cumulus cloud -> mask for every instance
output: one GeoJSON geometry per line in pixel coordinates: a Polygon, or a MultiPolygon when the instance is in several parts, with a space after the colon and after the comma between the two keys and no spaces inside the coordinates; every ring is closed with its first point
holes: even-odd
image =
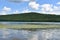
{"type": "Polygon", "coordinates": [[[4,15],[8,14],[4,11],[2,11],[1,13],[0,11],[0,15],[4,15]]]}
{"type": "Polygon", "coordinates": [[[21,12],[18,10],[17,10],[13,12],[13,14],[17,14],[21,12]]]}
{"type": "Polygon", "coordinates": [[[49,4],[44,4],[39,6],[41,6],[41,11],[39,12],[43,13],[48,14],[53,14],[60,15],[60,6],[57,6],[49,4]]]}
{"type": "Polygon", "coordinates": [[[49,12],[49,14],[51,14],[60,15],[60,12],[55,11],[57,12],[55,12],[54,10],[53,12],[49,12]]]}
{"type": "Polygon", "coordinates": [[[50,13],[55,13],[56,15],[60,15],[60,7],[58,6],[53,6],[53,11],[50,13]]]}
{"type": "Polygon", "coordinates": [[[60,6],[55,6],[53,7],[54,11],[60,11],[60,6]]]}
{"type": "Polygon", "coordinates": [[[5,15],[9,14],[9,13],[11,10],[11,8],[4,6],[0,12],[0,15],[5,15]]]}
{"type": "Polygon", "coordinates": [[[25,9],[21,12],[24,13],[32,12],[28,9],[25,9]]]}
{"type": "Polygon", "coordinates": [[[43,11],[48,11],[46,12],[53,11],[52,6],[53,5],[47,4],[43,4],[42,6],[41,4],[42,10],[43,11]]]}
{"type": "Polygon", "coordinates": [[[60,4],[60,2],[57,2],[57,4],[60,4]]]}
{"type": "Polygon", "coordinates": [[[2,10],[5,11],[11,11],[11,8],[5,6],[5,8],[4,6],[2,10]]]}
{"type": "Polygon", "coordinates": [[[40,5],[37,3],[33,1],[29,3],[29,6],[33,9],[38,10],[40,5]]]}

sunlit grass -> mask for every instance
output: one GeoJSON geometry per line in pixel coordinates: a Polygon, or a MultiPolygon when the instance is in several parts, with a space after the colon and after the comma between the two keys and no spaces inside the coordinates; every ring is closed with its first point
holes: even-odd
{"type": "Polygon", "coordinates": [[[0,28],[13,28],[17,29],[26,28],[60,28],[60,25],[34,25],[28,24],[24,24],[18,25],[20,24],[14,25],[6,25],[0,24],[0,28]]]}
{"type": "Polygon", "coordinates": [[[17,25],[15,26],[11,26],[11,28],[60,28],[60,25],[17,25]]]}
{"type": "Polygon", "coordinates": [[[2,24],[0,24],[0,28],[7,28],[7,26],[2,24]]]}

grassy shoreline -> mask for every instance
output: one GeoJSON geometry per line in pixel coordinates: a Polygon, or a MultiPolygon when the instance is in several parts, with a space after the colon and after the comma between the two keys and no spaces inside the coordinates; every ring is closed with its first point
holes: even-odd
{"type": "Polygon", "coordinates": [[[40,24],[42,25],[36,25],[28,24],[24,24],[18,25],[20,24],[16,25],[6,25],[0,24],[0,28],[6,28],[17,29],[29,29],[33,28],[31,29],[36,28],[34,29],[40,28],[44,29],[49,28],[60,28],[60,25],[56,24],[55,26],[55,24],[51,24],[47,25],[46,24],[44,25],[40,24]]]}

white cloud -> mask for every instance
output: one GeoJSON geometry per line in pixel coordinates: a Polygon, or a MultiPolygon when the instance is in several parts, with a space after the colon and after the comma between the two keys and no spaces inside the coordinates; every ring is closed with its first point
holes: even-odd
{"type": "Polygon", "coordinates": [[[5,15],[12,14],[12,13],[4,11],[2,11],[1,10],[0,15],[5,15]]]}
{"type": "Polygon", "coordinates": [[[51,14],[60,15],[60,12],[58,11],[54,11],[52,12],[47,12],[47,14],[51,14]]]}
{"type": "Polygon", "coordinates": [[[30,10],[26,9],[25,8],[22,12],[22,13],[26,13],[31,12],[30,10]]]}
{"type": "Polygon", "coordinates": [[[37,3],[33,1],[31,2],[29,2],[29,6],[32,8],[36,10],[38,10],[40,5],[37,3]]]}
{"type": "Polygon", "coordinates": [[[53,11],[50,13],[53,14],[60,15],[60,7],[58,6],[53,6],[53,11]]]}
{"type": "Polygon", "coordinates": [[[0,12],[0,15],[5,15],[10,14],[11,8],[4,6],[0,12]]]}
{"type": "Polygon", "coordinates": [[[55,6],[53,7],[54,11],[60,11],[60,6],[55,6]]]}
{"type": "Polygon", "coordinates": [[[60,2],[57,2],[57,4],[60,4],[60,2]]]}
{"type": "Polygon", "coordinates": [[[17,10],[12,13],[16,14],[21,13],[17,10]]]}
{"type": "Polygon", "coordinates": [[[11,11],[11,8],[5,6],[2,10],[5,11],[11,11]]]}
{"type": "Polygon", "coordinates": [[[39,6],[41,6],[41,11],[39,12],[46,14],[53,14],[60,15],[60,6],[56,6],[49,4],[44,4],[39,6]]]}
{"type": "Polygon", "coordinates": [[[60,9],[56,6],[55,5],[53,9],[55,10],[57,10],[60,9]]]}
{"type": "Polygon", "coordinates": [[[41,5],[42,9],[40,10],[44,11],[48,11],[46,12],[53,11],[52,6],[53,5],[48,4],[45,4],[41,5]]]}
{"type": "Polygon", "coordinates": [[[1,13],[0,11],[0,15],[4,15],[8,14],[4,11],[2,11],[1,13]]]}

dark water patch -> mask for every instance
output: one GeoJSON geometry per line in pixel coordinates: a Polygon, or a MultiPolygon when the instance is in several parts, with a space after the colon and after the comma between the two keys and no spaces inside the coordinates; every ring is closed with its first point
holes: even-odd
{"type": "Polygon", "coordinates": [[[20,29],[14,28],[10,28],[8,29],[17,30],[25,30],[32,31],[43,30],[51,30],[54,29],[52,30],[56,29],[60,29],[60,28],[18,28],[20,29]]]}

